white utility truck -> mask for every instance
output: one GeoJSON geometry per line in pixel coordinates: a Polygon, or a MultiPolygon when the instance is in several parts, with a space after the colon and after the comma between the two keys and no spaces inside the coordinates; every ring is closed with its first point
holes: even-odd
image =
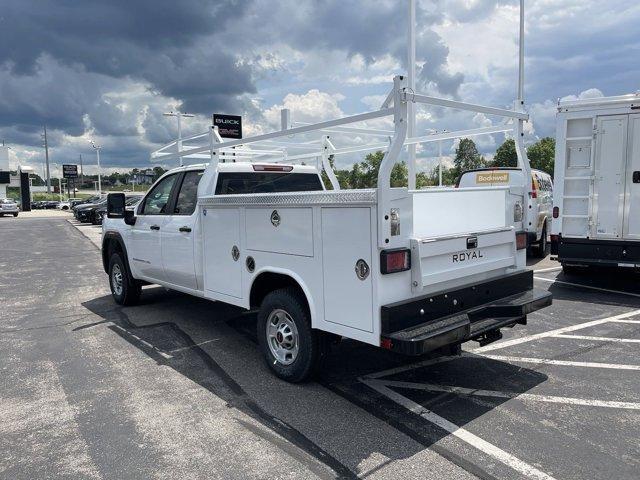
{"type": "Polygon", "coordinates": [[[552,255],[560,261],[565,271],[575,271],[576,267],[593,266],[604,266],[640,269],[640,93],[631,95],[559,102],[558,106],[556,140],[555,181],[552,238],[552,255]]]}
{"type": "MultiPolygon", "coordinates": [[[[224,142],[215,126],[205,133],[177,140],[153,154],[162,161],[178,158],[207,159],[206,165],[181,167],[162,175],[133,212],[124,208],[124,194],[109,195],[107,219],[103,222],[103,260],[115,302],[131,305],[140,297],[142,283],[157,284],[202,298],[258,310],[258,339],[268,366],[280,377],[293,382],[307,378],[323,355],[327,338],[345,337],[413,356],[437,350],[448,354],[459,351],[461,343],[474,339],[486,344],[500,338],[500,328],[526,323],[527,314],[552,303],[550,293],[534,290],[532,272],[526,268],[526,232],[514,228],[514,210],[508,206],[509,186],[415,190],[390,187],[390,173],[405,146],[473,135],[512,131],[522,153],[521,135],[526,112],[481,106],[412,93],[403,77],[395,77],[393,89],[380,110],[316,124],[289,128],[290,121],[283,121],[283,131],[224,142]],[[408,104],[437,105],[502,117],[508,120],[497,126],[424,137],[407,137],[408,104]],[[328,158],[368,150],[387,149],[379,170],[377,189],[341,190],[328,158]],[[325,132],[338,132],[337,138],[382,134],[376,129],[345,125],[393,117],[390,142],[336,148],[325,132]],[[324,169],[333,189],[326,190],[319,174],[324,169]]],[[[522,197],[531,195],[530,180],[521,188],[522,197]]],[[[526,156],[521,156],[522,167],[531,178],[526,156]]]]}

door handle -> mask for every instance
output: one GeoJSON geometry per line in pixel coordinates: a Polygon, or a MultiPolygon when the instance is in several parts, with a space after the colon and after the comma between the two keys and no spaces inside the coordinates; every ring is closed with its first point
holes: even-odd
{"type": "Polygon", "coordinates": [[[160,230],[160,226],[156,225],[151,225],[150,228],[152,230],[160,230]]]}
{"type": "Polygon", "coordinates": [[[640,171],[634,171],[633,174],[633,178],[632,176],[633,183],[640,184],[640,171]]]}
{"type": "Polygon", "coordinates": [[[181,227],[179,229],[180,232],[187,232],[187,233],[192,231],[193,230],[189,227],[185,226],[181,227]]]}

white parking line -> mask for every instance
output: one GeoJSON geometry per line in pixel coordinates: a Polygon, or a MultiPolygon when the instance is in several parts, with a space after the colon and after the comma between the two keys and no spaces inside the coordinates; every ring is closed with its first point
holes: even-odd
{"type": "Polygon", "coordinates": [[[538,280],[552,283],[572,286],[589,289],[606,292],[636,297],[640,298],[640,294],[609,289],[587,285],[557,280],[555,279],[549,279],[542,277],[534,276],[534,279],[538,280]]]}
{"type": "Polygon", "coordinates": [[[133,338],[147,347],[153,350],[166,359],[172,359],[174,356],[169,355],[161,350],[132,333],[125,329],[119,326],[114,324],[113,327],[118,329],[133,338]]]}
{"type": "Polygon", "coordinates": [[[626,320],[619,319],[615,320],[611,320],[611,322],[616,323],[635,324],[640,324],[640,320],[626,320]]]}
{"type": "Polygon", "coordinates": [[[609,401],[601,400],[584,399],[571,397],[553,396],[524,393],[474,389],[453,386],[430,384],[422,384],[410,382],[390,381],[384,381],[385,386],[443,393],[449,393],[467,396],[475,396],[523,400],[537,402],[567,404],[585,406],[591,406],[609,408],[640,410],[640,403],[634,402],[609,401]]]}
{"type": "Polygon", "coordinates": [[[571,366],[575,367],[598,368],[608,369],[631,370],[640,371],[640,365],[619,364],[615,364],[596,362],[590,362],[572,361],[537,358],[510,356],[493,355],[489,354],[485,355],[481,355],[485,358],[501,361],[517,363],[532,363],[542,365],[548,365],[571,366]]]}
{"type": "Polygon", "coordinates": [[[541,338],[552,337],[556,335],[570,332],[610,322],[618,322],[633,316],[640,315],[640,310],[635,310],[611,317],[609,317],[604,319],[594,320],[579,324],[560,328],[536,334],[534,334],[506,341],[492,344],[472,350],[473,353],[481,353],[495,350],[533,341],[541,338]]]}
{"type": "Polygon", "coordinates": [[[541,273],[557,271],[561,271],[562,269],[562,267],[550,267],[552,268],[536,269],[538,270],[534,269],[534,273],[541,273]]]}
{"type": "Polygon", "coordinates": [[[196,347],[198,347],[214,342],[220,340],[220,338],[216,338],[198,343],[191,345],[174,349],[170,350],[169,349],[169,353],[175,353],[186,350],[196,347]]]}
{"type": "Polygon", "coordinates": [[[554,480],[554,478],[544,472],[508,453],[503,450],[431,411],[425,408],[419,404],[401,395],[385,386],[386,382],[378,380],[363,380],[363,382],[376,391],[430,422],[436,425],[450,434],[508,466],[526,477],[537,480],[554,480]]]}
{"type": "Polygon", "coordinates": [[[628,339],[609,337],[592,336],[582,335],[571,335],[559,334],[554,336],[550,338],[576,339],[580,340],[597,341],[617,343],[640,343],[640,339],[628,339]]]}

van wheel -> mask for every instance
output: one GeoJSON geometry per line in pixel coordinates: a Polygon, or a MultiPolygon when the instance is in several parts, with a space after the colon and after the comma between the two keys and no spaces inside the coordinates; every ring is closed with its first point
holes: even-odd
{"type": "Polygon", "coordinates": [[[123,260],[119,253],[113,253],[110,258],[109,267],[109,280],[111,292],[114,299],[118,304],[126,306],[134,305],[138,303],[141,295],[141,283],[130,278],[128,274],[123,260]]]}
{"type": "Polygon", "coordinates": [[[546,226],[544,226],[542,231],[541,238],[538,244],[536,251],[536,256],[539,258],[543,258],[546,256],[547,248],[547,231],[546,226]]]}
{"type": "Polygon", "coordinates": [[[19,214],[17,213],[13,213],[14,218],[15,217],[18,217],[19,214]]]}
{"type": "Polygon", "coordinates": [[[271,292],[264,298],[258,314],[257,331],[258,340],[265,360],[270,369],[280,378],[289,382],[296,383],[306,380],[314,372],[323,356],[324,352],[323,344],[320,332],[314,331],[311,327],[310,316],[306,301],[297,290],[289,287],[271,292]]]}

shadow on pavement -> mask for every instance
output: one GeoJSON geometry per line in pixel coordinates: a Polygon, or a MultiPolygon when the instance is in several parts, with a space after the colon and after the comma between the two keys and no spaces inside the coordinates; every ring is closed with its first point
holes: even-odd
{"type": "MultiPolygon", "coordinates": [[[[215,303],[159,288],[145,288],[141,306],[124,308],[116,305],[108,295],[83,303],[84,307],[101,317],[102,321],[79,327],[73,331],[104,325],[162,365],[170,367],[246,414],[330,468],[340,478],[355,478],[354,468],[349,468],[291,425],[302,419],[273,416],[249,396],[237,380],[231,377],[207,351],[214,351],[216,355],[239,355],[225,339],[240,333],[247,341],[255,343],[255,315],[225,304],[215,303]],[[220,340],[208,345],[198,345],[214,338],[220,340]]],[[[334,346],[317,378],[319,383],[404,433],[424,447],[428,447],[470,472],[484,478],[491,477],[483,469],[437,443],[449,433],[430,424],[362,383],[359,378],[379,371],[425,360],[401,356],[358,342],[345,340],[334,346]]],[[[497,389],[501,386],[518,393],[525,392],[548,379],[544,374],[498,361],[463,356],[445,363],[408,371],[400,376],[403,381],[434,383],[463,386],[474,384],[474,388],[497,389]]],[[[461,426],[480,417],[507,399],[498,399],[493,403],[468,404],[461,410],[446,408],[454,395],[438,393],[430,400],[429,409],[442,410],[440,414],[461,426]]],[[[357,458],[349,458],[349,465],[356,466],[373,454],[382,454],[391,460],[411,457],[423,449],[402,449],[370,433],[367,445],[355,445],[357,458]]],[[[286,386],[278,387],[282,382],[268,372],[265,366],[254,357],[247,359],[246,368],[259,372],[261,384],[268,384],[264,391],[286,391],[286,386]]],[[[326,412],[315,412],[310,408],[302,423],[311,431],[326,429],[326,412]]],[[[303,386],[294,391],[301,393],[295,401],[304,403],[311,389],[303,386]]],[[[344,424],[344,435],[349,436],[355,427],[344,424]]]]}

